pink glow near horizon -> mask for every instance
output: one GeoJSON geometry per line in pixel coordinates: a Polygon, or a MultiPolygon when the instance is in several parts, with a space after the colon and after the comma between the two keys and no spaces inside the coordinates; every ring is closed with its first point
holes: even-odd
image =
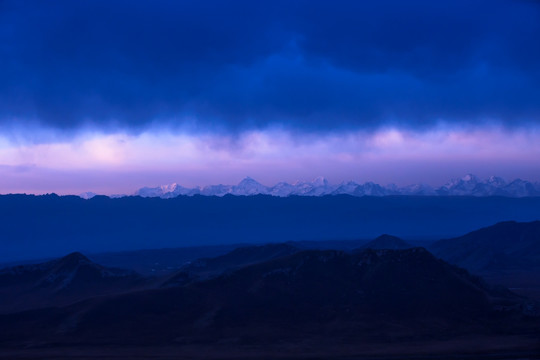
{"type": "Polygon", "coordinates": [[[401,185],[417,182],[439,185],[450,178],[471,172],[481,176],[498,175],[510,178],[520,177],[535,181],[540,180],[540,134],[535,128],[510,131],[494,127],[489,129],[446,129],[442,127],[422,132],[417,132],[392,128],[382,129],[372,133],[362,131],[343,133],[295,135],[283,130],[266,130],[245,132],[238,136],[212,135],[150,131],[138,135],[90,133],[82,134],[69,141],[18,145],[6,139],[0,139],[0,193],[18,192],[35,193],[55,192],[63,194],[93,191],[106,194],[117,193],[131,193],[141,186],[154,186],[175,182],[185,186],[190,186],[237,182],[248,175],[268,186],[280,181],[309,180],[321,174],[335,183],[347,180],[372,181],[384,184],[392,182],[401,185]]]}

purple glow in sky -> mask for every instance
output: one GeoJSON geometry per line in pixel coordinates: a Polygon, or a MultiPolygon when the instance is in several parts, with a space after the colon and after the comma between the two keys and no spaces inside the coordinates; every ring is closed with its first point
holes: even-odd
{"type": "Polygon", "coordinates": [[[423,132],[387,128],[371,132],[358,131],[327,133],[295,134],[282,129],[247,131],[236,135],[200,134],[154,130],[138,134],[83,132],[76,136],[52,142],[18,144],[4,138],[0,144],[0,157],[3,192],[17,192],[75,194],[90,190],[104,194],[131,193],[140,187],[176,182],[185,186],[205,185],[221,183],[235,184],[248,174],[267,186],[282,181],[310,180],[322,174],[334,183],[349,180],[378,182],[382,184],[393,183],[400,185],[422,182],[439,186],[448,179],[472,172],[482,177],[497,175],[509,178],[518,176],[535,180],[540,178],[540,171],[537,161],[540,157],[540,132],[534,129],[509,131],[501,128],[455,129],[440,126],[423,132]]]}
{"type": "Polygon", "coordinates": [[[280,181],[310,180],[322,175],[334,183],[349,180],[396,184],[425,183],[436,186],[467,173],[540,181],[540,3],[535,1],[455,1],[442,3],[429,0],[335,1],[304,0],[286,1],[168,1],[32,1],[0,0],[0,193],[43,193],[76,194],[88,191],[106,194],[131,193],[142,186],[155,186],[175,182],[185,186],[236,183],[248,175],[268,186],[280,181]]]}

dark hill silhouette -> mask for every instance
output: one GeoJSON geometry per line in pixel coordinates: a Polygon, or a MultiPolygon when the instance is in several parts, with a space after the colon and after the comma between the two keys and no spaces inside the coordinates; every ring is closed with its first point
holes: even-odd
{"type": "Polygon", "coordinates": [[[98,298],[59,309],[51,309],[0,316],[0,346],[27,346],[31,344],[77,345],[82,344],[97,346],[108,344],[164,345],[226,343],[239,344],[270,344],[304,341],[349,343],[359,347],[372,342],[392,344],[410,341],[428,341],[473,335],[514,334],[530,331],[529,325],[522,321],[522,299],[507,291],[493,290],[465,271],[436,258],[421,247],[404,250],[367,250],[354,254],[337,251],[306,251],[245,267],[219,277],[185,286],[137,292],[108,298],[98,298]]]}
{"type": "Polygon", "coordinates": [[[217,276],[227,271],[232,271],[239,268],[258,263],[290,255],[300,251],[297,247],[284,243],[277,243],[275,244],[270,244],[254,246],[240,247],[226,254],[211,258],[204,258],[198,259],[186,265],[177,273],[171,276],[164,284],[164,286],[183,285],[196,279],[199,280],[217,276]]]}
{"type": "Polygon", "coordinates": [[[200,258],[206,258],[218,256],[225,254],[241,246],[246,246],[246,244],[227,244],[225,245],[183,247],[177,248],[149,249],[130,251],[101,253],[88,255],[91,260],[104,266],[135,270],[139,274],[155,276],[167,275],[177,271],[188,263],[200,258]]]}
{"type": "Polygon", "coordinates": [[[540,267],[540,221],[521,223],[511,221],[499,223],[495,225],[477,230],[457,238],[441,240],[433,244],[430,249],[434,254],[454,264],[476,272],[491,269],[504,270],[508,269],[540,267]]]}
{"type": "MultiPolygon", "coordinates": [[[[248,247],[253,244],[247,244],[242,244],[212,245],[204,246],[142,250],[130,251],[101,253],[88,255],[91,260],[104,266],[130,269],[144,275],[157,276],[169,275],[178,271],[198,259],[217,257],[228,253],[237,248],[248,247]]],[[[286,242],[291,246],[305,250],[312,249],[325,250],[329,249],[338,250],[350,250],[355,249],[368,241],[366,240],[329,240],[327,241],[302,241],[286,242]]]]}
{"type": "Polygon", "coordinates": [[[384,234],[362,246],[360,249],[389,249],[394,250],[407,249],[413,247],[413,246],[398,237],[386,234],[384,234]]]}
{"type": "Polygon", "coordinates": [[[510,221],[501,223],[474,231],[457,238],[441,240],[429,247],[430,251],[440,258],[464,268],[485,278],[492,283],[498,283],[510,287],[517,292],[540,299],[540,221],[524,223],[510,221]]]}
{"type": "Polygon", "coordinates": [[[89,297],[131,291],[144,285],[147,281],[141,276],[131,271],[104,267],[94,263],[80,253],[76,252],[61,258],[44,263],[11,267],[0,269],[0,312],[10,312],[49,306],[62,306],[89,297]]]}

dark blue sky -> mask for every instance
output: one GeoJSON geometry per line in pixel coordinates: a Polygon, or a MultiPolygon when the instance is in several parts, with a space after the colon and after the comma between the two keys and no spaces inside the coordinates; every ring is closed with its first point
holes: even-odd
{"type": "MultiPolygon", "coordinates": [[[[0,156],[0,166],[55,167],[34,155],[21,156],[20,146],[83,142],[90,132],[102,136],[136,136],[157,132],[171,135],[188,134],[212,150],[217,142],[229,150],[230,159],[237,159],[234,150],[239,138],[277,128],[290,143],[328,141],[327,135],[347,138],[396,129],[418,138],[430,132],[460,132],[460,136],[487,137],[507,131],[510,137],[522,131],[530,135],[540,124],[540,2],[536,1],[138,1],[48,1],[0,0],[0,127],[8,153],[0,156]],[[6,161],[16,151],[19,160],[6,161]],[[305,140],[308,135],[320,140],[305,140]]],[[[514,173],[518,176],[540,176],[531,162],[527,171],[514,173]]],[[[169,165],[173,175],[181,173],[186,167],[169,165]]],[[[326,153],[348,153],[329,144],[326,153]]],[[[356,168],[338,177],[356,177],[356,168]]],[[[524,151],[515,155],[530,158],[537,154],[524,151]]],[[[316,175],[326,175],[324,165],[316,175]]],[[[238,174],[250,172],[248,167],[239,170],[238,174]]],[[[499,154],[492,148],[492,158],[499,154]]],[[[466,168],[475,173],[474,165],[466,168]]]]}
{"type": "Polygon", "coordinates": [[[234,129],[278,123],[309,130],[363,127],[389,122],[415,127],[428,125],[439,120],[475,123],[496,120],[510,125],[540,121],[540,3],[535,1],[382,1],[374,2],[352,1],[28,1],[0,1],[0,94],[0,117],[3,122],[33,120],[58,128],[74,128],[87,121],[106,126],[111,123],[134,128],[156,121],[181,122],[184,116],[195,118],[202,126],[211,125],[234,129]]]}

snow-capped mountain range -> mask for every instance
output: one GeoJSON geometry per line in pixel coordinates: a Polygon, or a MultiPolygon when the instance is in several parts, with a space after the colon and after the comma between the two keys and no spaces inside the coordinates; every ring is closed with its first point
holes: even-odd
{"type": "MultiPolygon", "coordinates": [[[[498,196],[515,197],[540,196],[540,184],[518,179],[508,182],[501,178],[493,176],[486,179],[481,179],[471,174],[469,174],[461,178],[453,179],[439,188],[435,188],[425,184],[415,184],[403,187],[399,187],[393,184],[384,186],[371,182],[361,184],[353,181],[343,182],[339,184],[330,184],[326,178],[319,177],[310,182],[296,182],[292,184],[281,182],[269,187],[261,184],[248,176],[236,185],[212,185],[201,187],[187,188],[175,183],[156,187],[143,187],[135,192],[133,196],[149,197],[172,198],[182,195],[189,196],[197,195],[210,196],[223,196],[229,194],[239,196],[246,196],[262,194],[283,197],[295,195],[300,196],[317,196],[346,194],[356,196],[377,196],[400,195],[433,196],[498,196]]],[[[87,200],[97,194],[89,192],[79,195],[87,200]]],[[[126,195],[114,195],[113,197],[120,197],[126,195]]]]}

